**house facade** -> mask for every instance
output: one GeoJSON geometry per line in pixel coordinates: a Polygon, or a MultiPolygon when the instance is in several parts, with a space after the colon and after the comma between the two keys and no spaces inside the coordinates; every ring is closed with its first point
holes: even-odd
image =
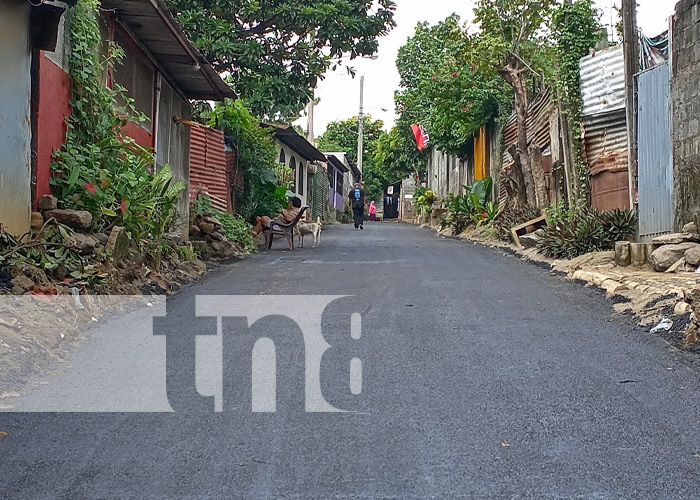
{"type": "MultiPolygon", "coordinates": [[[[0,65],[20,70],[0,73],[0,123],[1,151],[0,184],[2,191],[0,198],[0,220],[11,233],[22,233],[29,229],[30,214],[41,196],[50,192],[51,163],[54,152],[60,149],[66,134],[66,117],[70,115],[71,81],[68,73],[71,49],[69,32],[71,9],[67,10],[56,24],[53,45],[32,46],[31,31],[46,28],[44,19],[35,22],[29,4],[15,0],[0,0],[0,65]],[[5,156],[11,156],[13,161],[6,161],[5,156]]],[[[122,131],[139,144],[153,150],[157,165],[171,164],[174,180],[189,182],[190,144],[190,130],[186,123],[191,115],[190,99],[222,100],[226,97],[236,97],[227,85],[187,39],[183,31],[162,0],[103,0],[100,26],[104,42],[116,42],[124,52],[123,62],[105,77],[105,85],[118,84],[126,89],[126,96],[132,99],[135,109],[147,118],[143,122],[130,121],[122,131]]],[[[188,194],[183,192],[178,208],[181,214],[187,215],[189,207],[188,194]]]]}
{"type": "Polygon", "coordinates": [[[329,152],[324,154],[328,159],[326,166],[330,185],[329,206],[332,214],[334,210],[341,213],[345,211],[345,203],[352,188],[355,182],[361,182],[362,177],[358,168],[345,152],[329,152]]]}
{"type": "Polygon", "coordinates": [[[286,125],[279,125],[263,124],[263,126],[274,128],[274,137],[278,152],[278,162],[290,168],[294,177],[292,190],[298,198],[302,199],[302,205],[311,205],[313,184],[314,168],[318,162],[326,162],[326,157],[305,138],[296,132],[293,127],[286,125]]]}

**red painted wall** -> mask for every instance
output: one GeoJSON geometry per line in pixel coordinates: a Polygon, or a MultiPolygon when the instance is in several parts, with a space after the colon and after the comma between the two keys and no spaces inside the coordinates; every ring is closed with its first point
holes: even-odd
{"type": "MultiPolygon", "coordinates": [[[[51,174],[50,167],[54,151],[60,149],[65,138],[67,127],[65,119],[70,115],[71,81],[67,73],[45,56],[42,50],[39,57],[36,125],[36,185],[34,210],[36,210],[36,203],[41,196],[50,193],[49,179],[51,174]]],[[[154,148],[154,136],[136,123],[130,122],[123,129],[124,134],[134,139],[139,145],[150,148],[154,148]]]]}
{"type": "MultiPolygon", "coordinates": [[[[49,181],[51,173],[50,168],[53,152],[61,148],[67,129],[65,118],[70,115],[71,81],[67,73],[46,57],[44,51],[40,51],[38,66],[37,90],[36,127],[36,187],[34,199],[38,200],[42,195],[50,193],[49,181]]],[[[136,141],[139,145],[150,148],[154,148],[155,126],[152,134],[136,123],[130,122],[124,127],[122,132],[136,141]]],[[[154,92],[153,114],[155,118],[155,101],[156,97],[154,92]]]]}
{"type": "Polygon", "coordinates": [[[126,126],[122,128],[122,133],[127,136],[132,138],[138,144],[144,147],[150,148],[154,148],[154,136],[138,124],[133,122],[129,122],[126,126]]]}
{"type": "Polygon", "coordinates": [[[60,149],[65,137],[67,128],[65,118],[70,112],[71,83],[67,73],[47,58],[42,50],[39,59],[39,74],[38,83],[36,127],[37,134],[36,143],[36,187],[35,200],[39,199],[42,195],[50,193],[49,181],[50,175],[50,165],[54,150],[60,149]]]}

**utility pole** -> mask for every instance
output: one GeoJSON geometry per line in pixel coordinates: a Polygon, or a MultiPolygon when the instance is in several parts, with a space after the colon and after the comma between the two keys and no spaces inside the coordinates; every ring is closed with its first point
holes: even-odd
{"type": "Polygon", "coordinates": [[[623,44],[625,75],[626,108],[628,153],[628,172],[630,208],[634,210],[636,201],[637,145],[636,85],[635,76],[639,71],[639,40],[637,32],[636,7],[636,0],[622,0],[623,44]]]}
{"type": "Polygon", "coordinates": [[[315,97],[312,95],[307,107],[307,141],[313,145],[315,145],[314,140],[314,123],[313,125],[314,117],[315,97]]]}
{"type": "MultiPolygon", "coordinates": [[[[364,123],[363,102],[364,74],[360,78],[360,99],[358,121],[358,139],[357,162],[358,169],[360,172],[361,177],[363,173],[363,143],[364,123]]],[[[355,181],[360,183],[360,178],[355,181]]]]}

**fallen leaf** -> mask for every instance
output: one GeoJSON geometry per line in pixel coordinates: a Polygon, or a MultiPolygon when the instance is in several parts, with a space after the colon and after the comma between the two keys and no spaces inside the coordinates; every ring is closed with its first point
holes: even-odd
{"type": "Polygon", "coordinates": [[[510,447],[510,444],[507,442],[503,442],[501,443],[502,447],[510,447]]]}
{"type": "Polygon", "coordinates": [[[0,437],[7,437],[8,435],[8,433],[4,431],[0,431],[0,437]]]}

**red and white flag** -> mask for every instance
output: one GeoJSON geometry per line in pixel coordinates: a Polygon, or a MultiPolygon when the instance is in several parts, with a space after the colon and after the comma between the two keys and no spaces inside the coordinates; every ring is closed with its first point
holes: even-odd
{"type": "Polygon", "coordinates": [[[423,126],[420,124],[411,125],[411,129],[414,135],[416,142],[418,150],[421,151],[429,147],[429,137],[423,126]]]}

